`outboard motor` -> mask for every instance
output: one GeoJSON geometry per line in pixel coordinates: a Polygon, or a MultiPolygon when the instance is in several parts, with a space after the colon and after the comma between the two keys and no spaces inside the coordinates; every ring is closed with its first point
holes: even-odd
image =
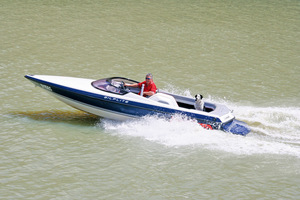
{"type": "Polygon", "coordinates": [[[221,129],[227,132],[229,132],[231,133],[245,136],[246,135],[251,131],[250,127],[244,122],[234,119],[233,120],[229,122],[222,125],[221,129]]]}

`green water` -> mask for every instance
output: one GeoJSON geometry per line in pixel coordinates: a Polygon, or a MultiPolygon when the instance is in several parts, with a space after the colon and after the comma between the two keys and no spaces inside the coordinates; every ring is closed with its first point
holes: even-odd
{"type": "Polygon", "coordinates": [[[178,1],[0,1],[0,123],[0,199],[7,199],[293,199],[299,198],[300,118],[300,44],[300,5],[299,1],[178,1]],[[160,88],[189,96],[200,93],[208,100],[225,104],[233,110],[236,117],[248,123],[253,131],[245,138],[218,131],[207,131],[187,120],[170,122],[155,118],[149,118],[123,123],[100,119],[92,115],[79,112],[56,100],[23,78],[24,74],[40,74],[70,76],[97,79],[112,76],[122,76],[141,81],[149,71],[153,74],[156,85],[160,88]]]}

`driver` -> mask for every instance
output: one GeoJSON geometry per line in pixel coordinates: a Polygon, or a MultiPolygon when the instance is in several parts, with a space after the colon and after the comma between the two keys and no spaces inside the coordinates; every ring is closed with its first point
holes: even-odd
{"type": "MultiPolygon", "coordinates": [[[[157,89],[155,83],[153,81],[153,77],[151,73],[148,73],[146,76],[145,81],[139,83],[129,84],[124,83],[124,86],[133,87],[137,87],[141,88],[144,83],[144,90],[143,95],[144,97],[151,96],[155,94],[157,89]]],[[[140,91],[139,94],[140,96],[140,91]]]]}

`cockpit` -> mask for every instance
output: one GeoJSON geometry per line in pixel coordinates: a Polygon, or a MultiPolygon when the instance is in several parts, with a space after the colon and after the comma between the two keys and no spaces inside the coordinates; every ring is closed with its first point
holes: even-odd
{"type": "MultiPolygon", "coordinates": [[[[133,93],[138,94],[140,90],[140,88],[128,87],[124,87],[124,83],[129,84],[139,83],[138,82],[133,80],[121,77],[113,77],[109,78],[106,78],[97,80],[92,82],[92,86],[100,90],[111,93],[120,95],[124,95],[130,92],[133,93]]],[[[194,104],[194,99],[189,97],[182,96],[173,94],[160,90],[158,91],[160,92],[150,97],[149,99],[165,104],[182,107],[183,108],[191,109],[195,109],[194,104]]],[[[216,110],[216,108],[215,104],[205,102],[204,109],[205,112],[211,112],[215,110],[216,110]]]]}

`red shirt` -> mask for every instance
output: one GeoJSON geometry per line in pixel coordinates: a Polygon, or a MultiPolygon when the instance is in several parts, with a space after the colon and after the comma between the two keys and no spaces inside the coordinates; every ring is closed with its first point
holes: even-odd
{"type": "MultiPolygon", "coordinates": [[[[155,94],[157,89],[155,84],[153,83],[155,82],[152,82],[147,85],[145,80],[144,82],[138,83],[138,87],[141,88],[143,83],[144,85],[144,92],[145,92],[153,91],[155,94]]],[[[145,97],[147,96],[143,94],[144,98],[145,97]]],[[[140,91],[139,94],[140,96],[140,91]]]]}

